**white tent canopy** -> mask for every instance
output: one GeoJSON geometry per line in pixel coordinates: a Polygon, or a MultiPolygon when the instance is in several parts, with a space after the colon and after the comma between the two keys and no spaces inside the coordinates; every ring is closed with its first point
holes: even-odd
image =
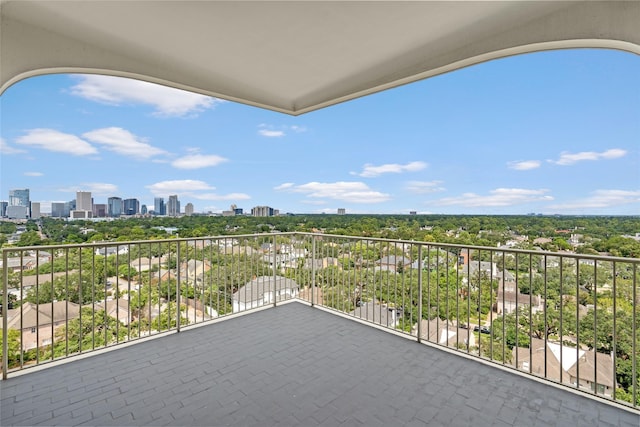
{"type": "Polygon", "coordinates": [[[18,80],[37,75],[55,73],[94,73],[130,77],[295,115],[488,60],[516,54],[550,49],[588,47],[620,49],[640,54],[640,1],[324,1],[114,1],[0,0],[0,94],[18,80]]]}

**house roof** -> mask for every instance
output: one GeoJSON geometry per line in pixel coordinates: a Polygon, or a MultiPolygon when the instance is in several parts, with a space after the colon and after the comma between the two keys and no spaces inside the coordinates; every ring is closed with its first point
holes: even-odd
{"type": "Polygon", "coordinates": [[[551,342],[547,342],[545,347],[545,341],[537,338],[531,338],[531,348],[514,347],[513,351],[514,357],[517,353],[518,369],[530,370],[537,375],[544,375],[546,362],[547,377],[560,379],[560,368],[564,372],[562,381],[570,381],[569,376],[577,377],[578,372],[581,380],[594,382],[594,358],[597,366],[598,383],[613,388],[613,361],[610,355],[589,350],[583,350],[551,342]],[[530,368],[524,368],[521,362],[530,362],[530,368]]]}
{"type": "Polygon", "coordinates": [[[237,290],[233,295],[233,301],[246,302],[261,300],[264,299],[264,293],[288,289],[292,290],[296,290],[300,287],[294,280],[280,276],[261,276],[253,279],[237,290]]]}
{"type": "Polygon", "coordinates": [[[0,0],[0,28],[2,43],[0,62],[0,93],[19,80],[36,75],[52,73],[100,73],[134,78],[295,115],[493,59],[523,53],[552,49],[591,47],[620,49],[640,54],[640,1],[466,1],[393,2],[313,1],[124,1],[0,0]]]}
{"type": "Polygon", "coordinates": [[[391,327],[395,326],[398,316],[392,313],[397,309],[386,304],[382,304],[376,301],[371,302],[365,302],[354,310],[349,313],[350,315],[382,325],[391,327]]]}
{"type": "Polygon", "coordinates": [[[76,303],[64,301],[57,301],[52,303],[36,304],[26,302],[20,307],[13,309],[7,310],[7,327],[11,329],[30,328],[40,326],[51,325],[52,323],[63,322],[67,319],[73,319],[79,316],[80,306],[76,303]],[[21,311],[22,313],[22,326],[20,323],[21,311]]]}

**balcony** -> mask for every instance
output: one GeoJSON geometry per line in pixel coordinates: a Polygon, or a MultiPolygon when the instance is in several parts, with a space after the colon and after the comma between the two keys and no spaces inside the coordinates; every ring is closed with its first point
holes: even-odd
{"type": "Polygon", "coordinates": [[[2,425],[273,425],[469,424],[494,425],[638,425],[640,418],[637,401],[638,353],[638,259],[618,258],[304,233],[277,233],[253,235],[3,249],[3,265],[14,266],[4,271],[5,308],[12,292],[17,300],[3,318],[3,338],[2,425]]]}

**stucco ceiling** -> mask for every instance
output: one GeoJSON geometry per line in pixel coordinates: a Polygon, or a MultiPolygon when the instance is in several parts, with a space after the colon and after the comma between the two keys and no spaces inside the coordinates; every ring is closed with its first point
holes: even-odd
{"type": "Polygon", "coordinates": [[[78,72],[132,77],[295,115],[491,59],[522,53],[557,48],[596,47],[620,49],[640,54],[640,1],[583,2],[578,1],[298,1],[111,1],[0,0],[0,93],[19,80],[39,74],[78,72]]]}

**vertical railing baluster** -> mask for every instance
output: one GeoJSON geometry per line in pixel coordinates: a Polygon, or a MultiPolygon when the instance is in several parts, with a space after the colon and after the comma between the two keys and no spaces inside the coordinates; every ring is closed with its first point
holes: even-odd
{"type": "Polygon", "coordinates": [[[544,313],[544,362],[544,378],[548,378],[547,364],[548,362],[547,356],[548,352],[547,350],[548,342],[548,311],[547,276],[547,254],[542,257],[544,264],[543,270],[544,290],[544,307],[543,305],[544,313]]]}
{"type": "Polygon", "coordinates": [[[613,282],[612,286],[613,298],[613,317],[612,350],[611,354],[612,362],[612,377],[613,381],[612,394],[612,399],[616,401],[616,389],[615,385],[617,377],[616,372],[617,344],[617,273],[617,264],[614,260],[613,265],[613,282]]]}
{"type": "MultiPolygon", "coordinates": [[[[576,304],[575,321],[576,329],[575,327],[576,341],[576,388],[579,389],[580,387],[580,353],[579,355],[580,347],[579,319],[580,293],[580,276],[579,272],[580,260],[579,258],[573,258],[576,265],[575,277],[576,279],[576,289],[575,300],[576,304]]],[[[596,324],[597,314],[597,306],[598,305],[594,304],[594,336],[597,332],[596,324]]],[[[594,360],[595,358],[595,352],[597,352],[597,346],[594,349],[594,360]]],[[[597,337],[595,343],[597,344],[597,337]]],[[[563,344],[561,341],[561,346],[563,344]]]]}
{"type": "MultiPolygon", "coordinates": [[[[559,258],[559,281],[560,279],[559,292],[560,309],[559,318],[559,325],[560,329],[559,336],[560,345],[559,350],[560,358],[559,362],[561,367],[563,366],[563,329],[564,300],[563,296],[564,284],[564,270],[563,261],[564,259],[561,255],[559,258]]],[[[562,383],[563,381],[563,369],[559,369],[559,382],[562,383]]]]}
{"type": "MultiPolygon", "coordinates": [[[[592,289],[594,305],[594,320],[597,316],[598,311],[597,290],[597,262],[598,261],[594,260],[593,273],[593,289],[592,289]]],[[[597,359],[598,349],[594,345],[594,365],[593,369],[594,379],[594,394],[598,394],[598,385],[597,366],[598,362],[597,359]]],[[[616,312],[615,309],[615,303],[616,297],[614,292],[613,298],[614,306],[613,316],[614,318],[614,325],[615,325],[616,312]]],[[[612,353],[612,359],[614,367],[614,374],[613,378],[615,383],[615,357],[612,353]]],[[[614,333],[613,331],[614,343],[616,331],[614,326],[614,333]]],[[[613,266],[615,272],[615,263],[613,266]]],[[[594,328],[595,330],[595,323],[594,328]]]]}
{"type": "Polygon", "coordinates": [[[176,257],[177,259],[176,263],[177,265],[176,269],[177,273],[176,288],[176,326],[177,332],[181,332],[181,265],[182,261],[181,256],[181,243],[179,240],[176,245],[176,257]]]}
{"type": "MultiPolygon", "coordinates": [[[[9,346],[8,341],[8,300],[9,302],[8,293],[8,252],[4,250],[2,251],[3,267],[3,272],[2,287],[3,291],[2,306],[2,376],[3,381],[7,379],[8,365],[8,350],[9,346]]],[[[20,316],[22,322],[22,315],[21,317],[20,316]]],[[[22,325],[21,330],[22,332],[22,325]]]]}
{"type": "MultiPolygon", "coordinates": [[[[637,367],[638,360],[637,355],[637,287],[638,285],[637,280],[638,272],[636,263],[634,263],[632,269],[633,278],[632,279],[632,299],[633,303],[632,322],[632,394],[633,406],[637,408],[637,390],[638,386],[637,367]]],[[[613,386],[615,390],[617,381],[617,377],[614,376],[613,386]]]]}
{"type": "MultiPolygon", "coordinates": [[[[423,259],[422,254],[423,246],[421,243],[418,247],[418,257],[417,288],[417,314],[418,312],[417,321],[417,340],[419,343],[422,342],[422,325],[423,285],[423,267],[422,262],[423,259]]],[[[411,313],[408,319],[412,319],[411,313]]],[[[411,308],[413,311],[413,304],[411,304],[411,308]]],[[[414,295],[411,291],[410,296],[414,295]]]]}

